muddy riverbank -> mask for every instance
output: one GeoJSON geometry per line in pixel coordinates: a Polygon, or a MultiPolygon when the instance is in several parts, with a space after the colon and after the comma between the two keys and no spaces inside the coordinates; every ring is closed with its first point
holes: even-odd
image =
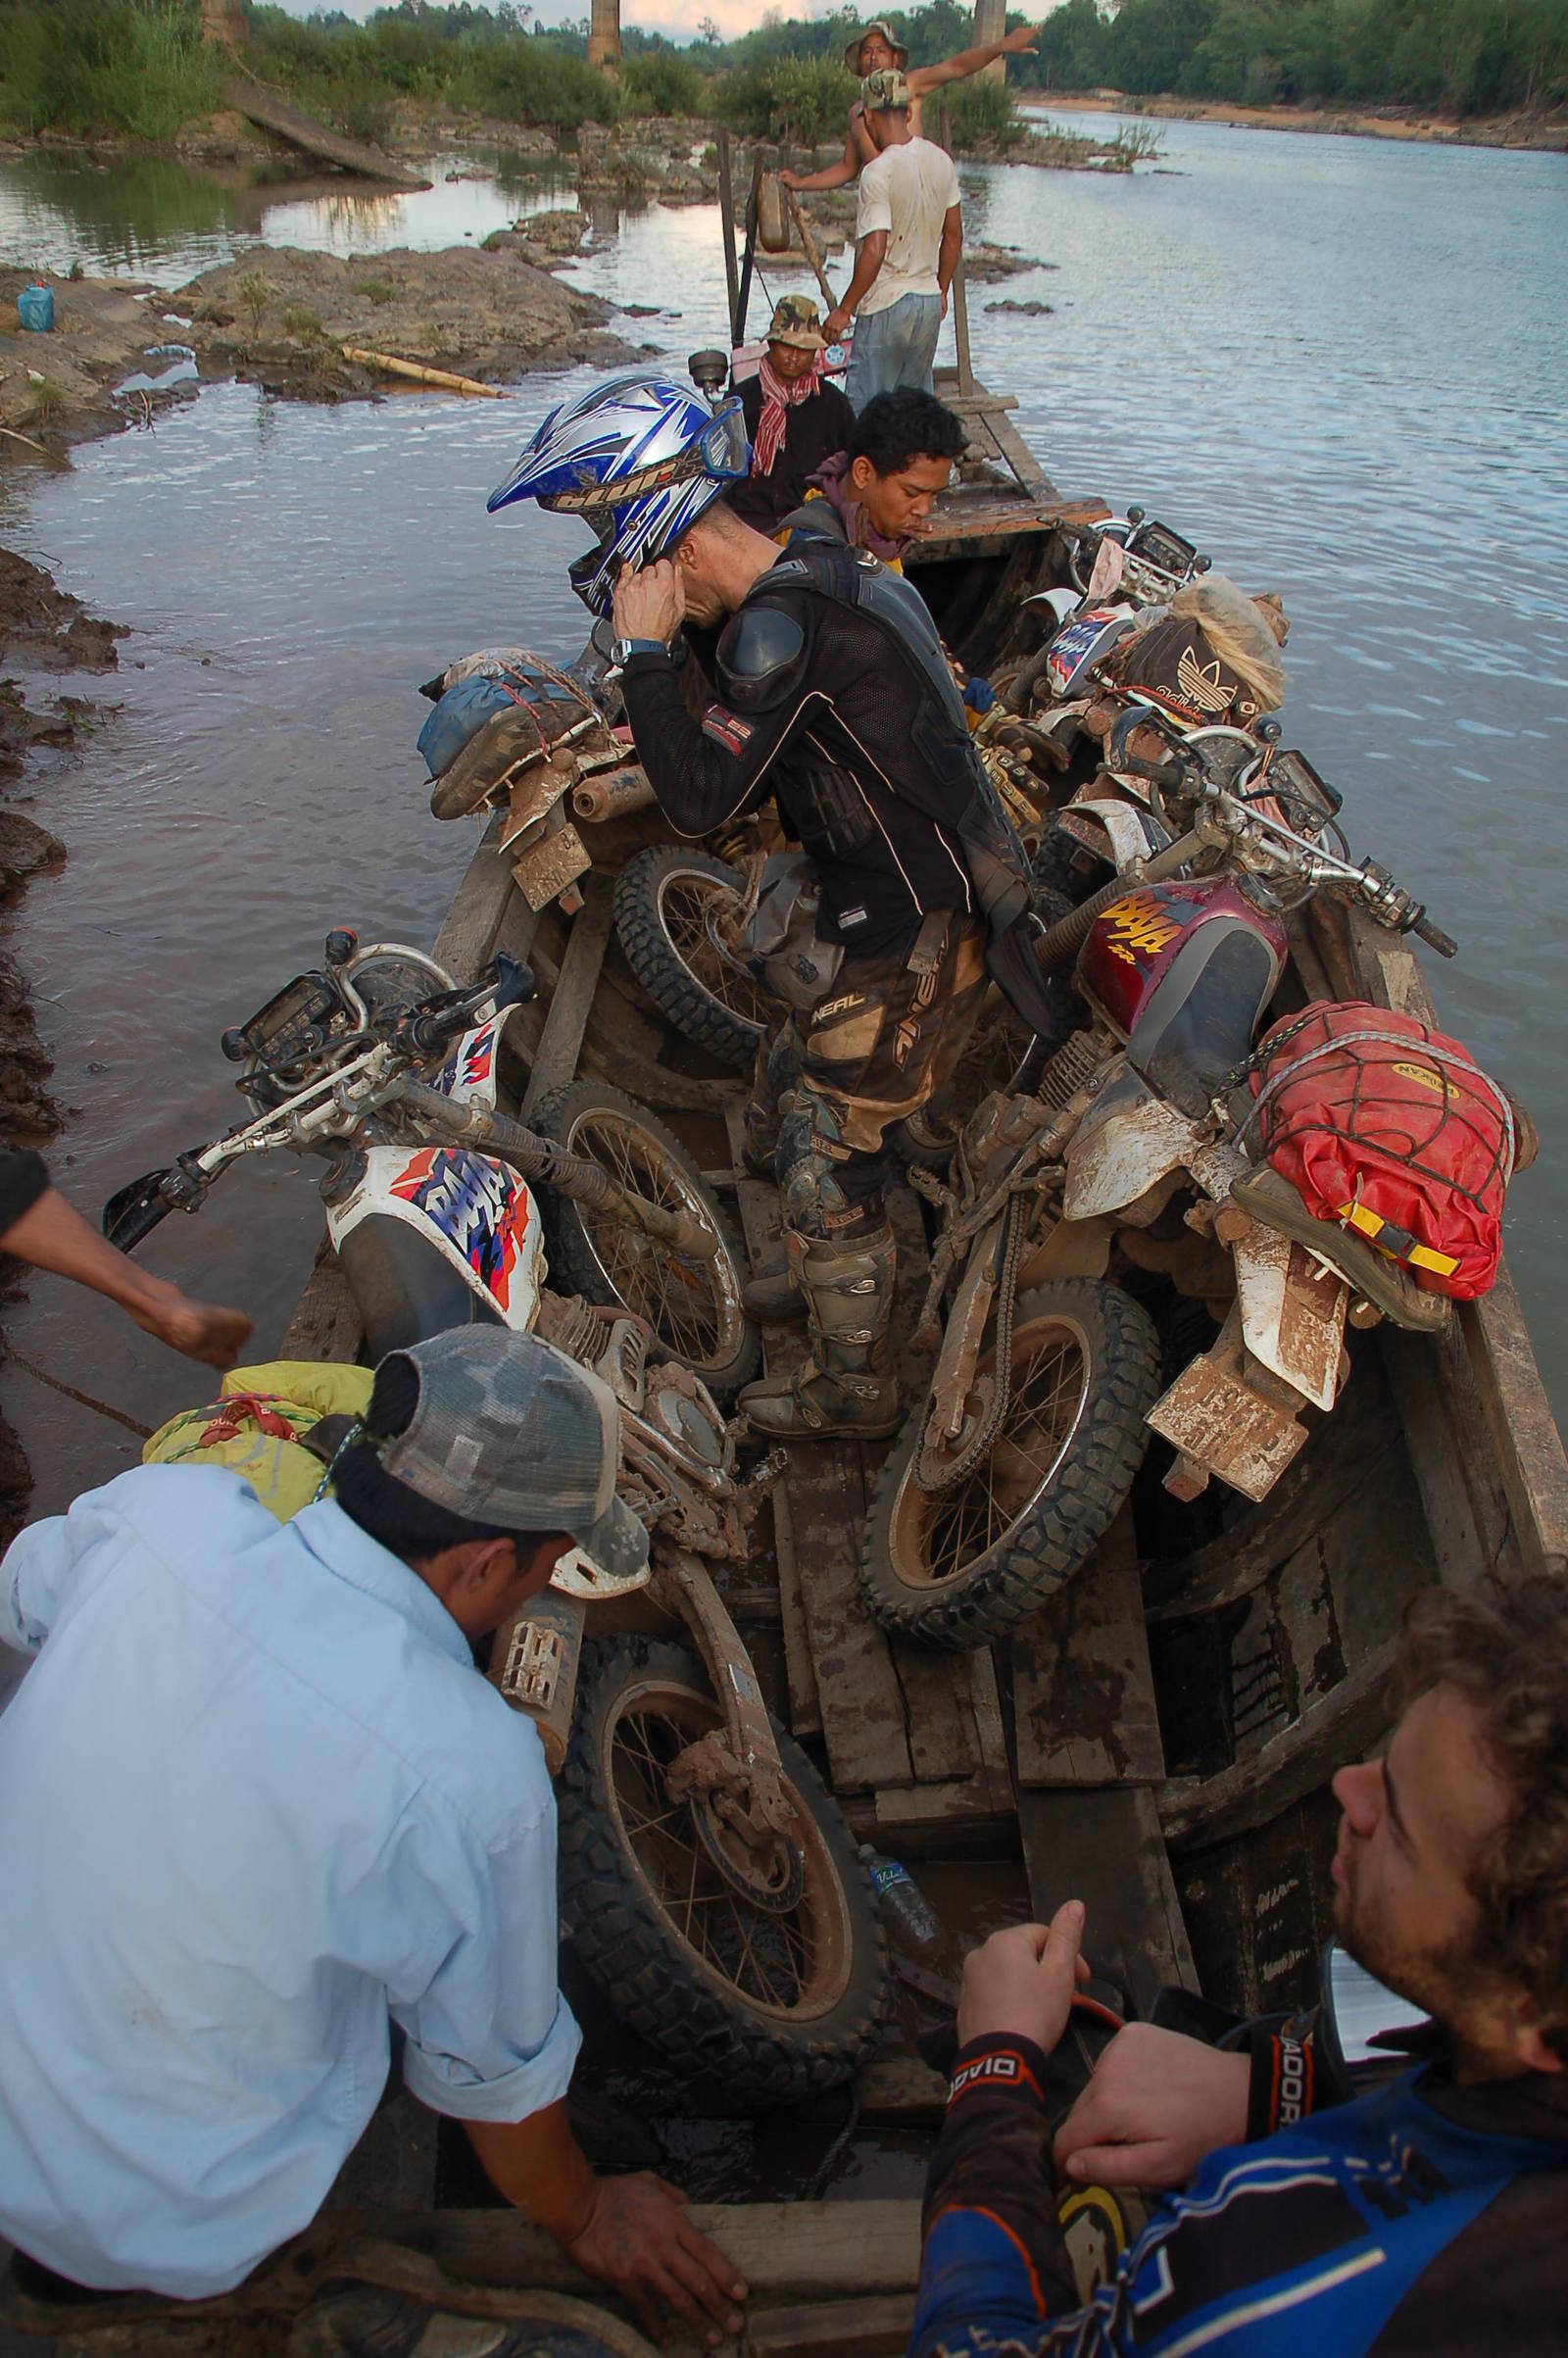
{"type": "Polygon", "coordinates": [[[1104,88],[1094,93],[1019,92],[1025,114],[1033,120],[1044,114],[1110,113],[1163,121],[1218,123],[1228,126],[1480,147],[1568,153],[1568,110],[1558,109],[1473,119],[1446,118],[1414,108],[1339,109],[1284,106],[1250,107],[1172,95],[1138,96],[1104,88]]]}
{"type": "MultiPolygon", "coordinates": [[[[11,916],[27,888],[37,877],[57,873],[66,866],[66,847],[29,809],[45,789],[45,772],[77,754],[82,739],[107,716],[102,707],[78,696],[38,690],[37,676],[110,671],[118,665],[117,642],[126,630],[87,614],[79,600],[59,591],[45,569],[0,548],[0,1135],[8,1144],[40,1147],[59,1134],[65,1117],[49,1089],[55,1061],[38,1031],[27,976],[8,946],[11,916]],[[12,675],[18,669],[29,674],[25,686],[12,675]]],[[[0,1414],[0,1549],[7,1545],[25,1515],[32,1481],[26,1455],[9,1424],[0,1414]]],[[[0,1312],[24,1294],[20,1265],[0,1253],[0,1312]]]]}

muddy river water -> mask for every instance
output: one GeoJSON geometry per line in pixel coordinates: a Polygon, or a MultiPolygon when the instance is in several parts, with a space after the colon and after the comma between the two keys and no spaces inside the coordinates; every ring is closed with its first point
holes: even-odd
{"type": "MultiPolygon", "coordinates": [[[[1279,589],[1292,615],[1286,731],[1345,792],[1352,846],[1383,858],[1463,946],[1432,978],[1445,1018],[1533,1107],[1544,1148],[1510,1208],[1510,1255],[1558,1414],[1568,1407],[1568,1282],[1561,1263],[1568,1117],[1559,1084],[1564,978],[1562,753],[1568,721],[1563,598],[1568,553],[1567,165],[1558,158],[1169,123],[1160,168],[1118,178],[1011,169],[963,173],[968,228],[1052,266],[971,293],[978,368],[1019,396],[1018,423],[1063,489],[1143,503],[1194,537],[1249,587],[1279,589]],[[987,310],[996,301],[1050,303],[1050,317],[987,310]]],[[[488,641],[574,652],[582,620],[564,579],[581,528],[521,511],[489,521],[483,499],[564,381],[537,376],[495,405],[418,394],[331,410],[271,401],[244,385],[216,386],[140,431],[78,448],[70,474],[0,478],[0,532],[99,613],[130,624],[118,677],[81,685],[119,707],[77,761],[37,775],[37,813],[70,847],[65,873],[34,887],[14,929],[71,1119],[52,1155],[61,1184],[83,1207],[238,1115],[216,1038],[317,954],[331,924],[429,944],[474,840],[431,820],[414,739],[425,711],[415,685],[447,659],[488,641]]],[[[240,193],[162,166],[89,174],[0,165],[0,252],[9,261],[121,270],[169,287],[258,238],[349,251],[462,242],[560,195],[495,171],[410,199],[240,193]]],[[[192,1289],[250,1307],[262,1357],[278,1339],[320,1232],[311,1175],[276,1162],[228,1177],[198,1219],[160,1229],[146,1258],[192,1289]]],[[[571,276],[618,304],[654,307],[626,329],[676,358],[722,335],[717,215],[655,210],[611,220],[571,276]]],[[[43,1280],[10,1321],[17,1345],[60,1376],[151,1421],[197,1397],[204,1380],[98,1303],[43,1280]]],[[[131,1437],[7,1368],[0,1395],[35,1464],[40,1511],[131,1461],[131,1437]]]]}

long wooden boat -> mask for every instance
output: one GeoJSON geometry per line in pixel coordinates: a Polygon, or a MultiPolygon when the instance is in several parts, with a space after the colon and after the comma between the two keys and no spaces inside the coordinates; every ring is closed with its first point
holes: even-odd
{"type": "MultiPolygon", "coordinates": [[[[1434,1580],[1470,1592],[1539,1571],[1568,1575],[1568,1470],[1507,1269],[1436,1342],[1383,1327],[1353,1337],[1353,1371],[1341,1403],[1265,1500],[1178,1506],[1148,1472],[1093,1560],[1002,1646],[963,1656],[890,1640],[859,1602],[856,1542],[885,1445],[798,1449],[774,1496],[772,1571],[746,1567],[726,1593],[783,1722],[815,1753],[853,1826],[880,1848],[927,1861],[1011,1860],[1040,1918],[1071,1894],[1087,1900],[1091,1951],[1142,2002],[1175,1981],[1240,2010],[1291,2003],[1312,1994],[1316,1951],[1328,1934],[1329,1775],[1383,1735],[1383,1689],[1404,1601],[1434,1580]]],[[[514,1019],[510,1093],[525,1118],[578,1073],[612,1083],[660,1112],[731,1199],[755,1261],[778,1237],[777,1195],[741,1173],[738,1125],[747,1085],[670,1030],[639,987],[612,933],[611,876],[592,872],[574,913],[529,906],[492,822],[475,852],[434,947],[459,979],[473,979],[499,950],[532,964],[538,995],[514,1019]]],[[[479,2208],[438,2207],[435,2124],[403,2097],[381,2112],[285,2278],[266,2272],[215,2309],[240,2348],[247,2324],[271,2330],[338,2266],[474,2314],[501,2315],[502,2284],[586,2291],[550,2239],[510,2212],[479,2208]]],[[[903,2348],[919,2257],[913,2199],[704,2205],[700,2222],[723,2240],[753,2283],[748,2349],[778,2354],[903,2348]]],[[[983,388],[963,396],[979,449],[1008,475],[954,492],[917,573],[957,649],[973,662],[1013,653],[1020,594],[1066,575],[1061,526],[1106,514],[1102,502],[1063,500],[983,388]]],[[[1292,959],[1282,999],[1354,998],[1432,1016],[1421,966],[1401,938],[1322,901],[1292,918],[1292,959]]],[[[860,2077],[855,2119],[874,2130],[934,2124],[943,2085],[912,2053],[890,2049],[860,2077]]],[[[348,1288],[323,1255],[282,1342],[281,1356],[352,1358],[362,1340],[348,1288]]],[[[923,1282],[924,1237],[912,1194],[891,1191],[903,1271],[896,1330],[907,1384],[919,1378],[906,1344],[923,1282]]],[[[805,1346],[776,1329],[765,1338],[770,1369],[805,1346]]],[[[599,2156],[647,2159],[610,2124],[599,2156]]],[[[116,2349],[175,2347],[119,2327],[116,2349]]]]}

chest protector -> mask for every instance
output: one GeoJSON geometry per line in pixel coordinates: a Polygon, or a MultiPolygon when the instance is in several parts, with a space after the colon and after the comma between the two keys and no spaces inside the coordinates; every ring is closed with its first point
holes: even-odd
{"type": "MultiPolygon", "coordinates": [[[[1031,903],[1030,869],[1022,845],[971,742],[965,710],[930,613],[916,590],[873,557],[825,540],[796,547],[758,583],[758,593],[804,590],[813,594],[807,602],[744,604],[720,641],[718,661],[725,697],[741,713],[771,701],[789,681],[805,682],[809,670],[818,598],[855,609],[876,625],[910,692],[898,744],[875,748],[897,796],[956,840],[990,933],[999,937],[1027,913],[1031,903]]],[[[812,834],[832,853],[865,839],[873,826],[853,774],[813,757],[786,763],[787,797],[808,846],[812,834]]]]}

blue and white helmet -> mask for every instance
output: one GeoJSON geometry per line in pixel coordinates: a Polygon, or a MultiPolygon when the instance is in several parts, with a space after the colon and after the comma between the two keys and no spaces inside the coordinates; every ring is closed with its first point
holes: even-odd
{"type": "Polygon", "coordinates": [[[660,373],[627,373],[608,379],[546,415],[504,482],[488,498],[490,514],[521,499],[534,498],[543,508],[582,514],[599,536],[599,546],[571,565],[572,586],[596,614],[608,611],[619,565],[655,560],[680,538],[728,485],[747,476],[751,454],[739,400],[730,400],[713,413],[702,398],[660,373]]]}

